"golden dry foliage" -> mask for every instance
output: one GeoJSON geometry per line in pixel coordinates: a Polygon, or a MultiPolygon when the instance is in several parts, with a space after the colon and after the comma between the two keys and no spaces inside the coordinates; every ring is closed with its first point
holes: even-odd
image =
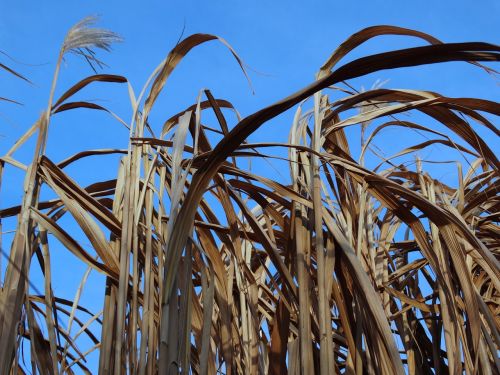
{"type": "Polygon", "coordinates": [[[460,60],[494,73],[480,63],[500,60],[500,47],[485,43],[445,43],[417,31],[388,26],[369,27],[353,35],[337,48],[319,71],[313,84],[229,126],[226,115],[235,110],[228,101],[214,98],[207,89],[194,105],[156,125],[147,120],[173,69],[192,48],[216,38],[229,48],[243,69],[243,64],[227,42],[212,35],[196,34],[180,41],[153,73],[138,98],[128,86],[134,116],[130,123],[119,120],[130,129],[129,145],[123,150],[108,149],[80,152],[61,162],[44,156],[51,117],[76,108],[108,110],[94,103],[71,100],[87,84],[128,83],[125,77],[102,74],[86,77],[54,101],[58,71],[65,54],[72,51],[97,64],[94,48],[108,49],[117,36],[105,30],[91,28],[92,19],[85,19],[69,32],[60,54],[46,112],[1,159],[2,172],[7,163],[25,171],[24,196],[19,206],[2,209],[0,217],[19,216],[0,295],[0,374],[23,374],[21,343],[29,340],[31,369],[42,374],[90,373],[84,357],[98,349],[100,374],[286,374],[500,374],[499,292],[500,288],[498,205],[499,162],[490,142],[476,132],[483,126],[495,139],[500,133],[490,119],[500,114],[500,104],[488,100],[445,97],[434,92],[375,88],[364,92],[338,88],[337,84],[381,70],[460,60]],[[79,304],[79,293],[73,302],[54,296],[51,280],[51,245],[58,241],[82,263],[106,276],[104,310],[92,313],[79,304]],[[418,157],[414,169],[391,162],[395,158],[434,145],[445,148],[464,161],[458,164],[458,187],[449,186],[429,176],[418,157]],[[428,141],[395,152],[375,169],[365,168],[364,158],[380,131],[389,127],[426,134],[428,141]],[[84,158],[117,153],[123,157],[112,179],[81,187],[64,171],[67,166],[84,158]],[[376,36],[393,34],[423,39],[425,45],[362,57],[338,67],[338,62],[357,46],[376,36]],[[257,128],[294,106],[296,111],[287,143],[249,144],[246,140],[257,128]],[[276,160],[289,167],[290,183],[271,180],[244,167],[248,158],[276,160]],[[344,129],[353,126],[372,131],[363,140],[361,155],[356,162],[344,129]],[[90,242],[93,252],[86,251],[58,219],[70,214],[90,242]],[[27,276],[34,265],[44,270],[44,295],[30,295],[27,276]],[[36,133],[37,141],[29,166],[15,160],[15,151],[36,133]],[[439,124],[448,130],[443,133],[423,123],[404,121],[401,115],[410,111],[422,114],[416,118],[439,124]],[[46,184],[58,199],[40,201],[40,188],[46,184]],[[80,335],[89,337],[94,346],[82,350],[78,345],[80,335]],[[201,115],[210,110],[218,122],[207,125],[201,115]],[[102,332],[97,338],[88,327],[97,321],[102,332]],[[88,312],[88,322],[76,318],[77,311],[88,312]],[[76,335],[70,335],[72,323],[81,328],[76,335]],[[59,320],[62,315],[70,316],[68,327],[59,320]],[[270,155],[279,148],[287,152],[270,155]]]}

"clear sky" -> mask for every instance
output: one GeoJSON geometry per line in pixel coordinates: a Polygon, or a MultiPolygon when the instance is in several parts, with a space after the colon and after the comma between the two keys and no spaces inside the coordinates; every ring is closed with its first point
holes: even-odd
{"type": "MultiPolygon", "coordinates": [[[[174,73],[151,118],[158,130],[160,122],[195,102],[200,89],[207,88],[217,97],[231,101],[243,117],[292,93],[312,81],[316,72],[334,49],[351,34],[365,27],[380,24],[389,24],[421,30],[445,41],[478,41],[499,42],[500,1],[496,0],[397,1],[393,0],[347,1],[239,1],[189,1],[110,1],[87,0],[49,1],[5,0],[0,3],[0,49],[16,61],[0,54],[0,61],[30,78],[32,85],[13,79],[0,70],[0,95],[22,102],[23,107],[0,102],[0,155],[4,154],[38,117],[46,106],[54,68],[60,46],[68,29],[87,15],[101,15],[99,26],[116,31],[125,41],[114,46],[111,53],[98,52],[100,57],[108,66],[102,72],[123,75],[129,79],[136,93],[140,91],[147,78],[181,36],[199,32],[215,34],[227,40],[247,64],[255,93],[250,88],[231,54],[220,43],[211,42],[196,49],[183,61],[174,73]]],[[[478,69],[462,63],[451,63],[442,68],[424,67],[378,73],[354,82],[358,88],[371,86],[377,79],[389,80],[385,87],[427,89],[451,96],[465,95],[499,100],[498,81],[478,69]]],[[[102,115],[78,110],[71,114],[63,114],[52,121],[47,153],[56,163],[78,151],[91,148],[126,148],[128,131],[102,115]]],[[[116,85],[103,91],[98,86],[85,91],[78,98],[94,101],[111,109],[128,121],[131,115],[126,86],[116,85]]],[[[60,255],[55,262],[56,294],[71,300],[85,268],[73,263],[71,256],[60,255]]],[[[79,80],[94,73],[85,63],[73,56],[69,56],[61,72],[56,97],[79,80]]],[[[403,37],[377,38],[351,55],[352,57],[423,43],[403,37]]],[[[91,163],[68,168],[68,173],[83,184],[112,177],[114,170],[108,171],[100,165],[91,163]]],[[[1,208],[19,203],[22,174],[10,169],[10,180],[3,181],[0,196],[1,208]]],[[[264,126],[252,139],[261,141],[286,141],[290,115],[278,118],[273,126],[264,126]]],[[[95,277],[83,295],[83,302],[99,311],[102,298],[101,278],[95,277]]],[[[26,151],[21,150],[16,156],[20,161],[29,162],[32,152],[27,144],[26,151]]],[[[4,231],[15,229],[15,222],[7,219],[2,226],[4,231]]],[[[4,237],[4,247],[13,237],[7,233],[4,237]]],[[[1,270],[6,266],[3,258],[1,270]]]]}

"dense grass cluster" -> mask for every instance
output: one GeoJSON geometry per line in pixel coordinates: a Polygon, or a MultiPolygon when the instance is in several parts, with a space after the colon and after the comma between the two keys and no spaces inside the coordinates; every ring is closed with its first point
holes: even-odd
{"type": "MultiPolygon", "coordinates": [[[[333,374],[499,374],[500,325],[499,209],[498,191],[499,163],[490,139],[481,137],[476,128],[485,128],[495,143],[500,132],[491,120],[500,114],[500,104],[483,99],[447,97],[428,91],[375,88],[359,92],[348,85],[349,80],[382,70],[462,60],[495,75],[490,63],[500,59],[500,47],[485,43],[443,43],[427,34],[392,26],[369,27],[351,36],[336,49],[309,86],[230,125],[227,114],[234,109],[229,101],[214,98],[209,90],[190,107],[159,124],[150,122],[150,114],[173,69],[193,47],[218,38],[200,33],[180,41],[153,73],[138,97],[128,86],[133,115],[131,123],[118,119],[130,129],[129,143],[124,148],[80,151],[63,161],[49,159],[45,152],[51,119],[61,112],[78,109],[109,111],[98,104],[72,99],[88,85],[122,84],[127,91],[126,77],[98,73],[80,81],[58,98],[54,98],[60,66],[66,53],[75,53],[98,67],[95,48],[107,49],[118,37],[110,31],[94,28],[88,18],[69,31],[60,53],[46,112],[0,160],[1,183],[9,184],[6,165],[26,171],[23,196],[18,206],[1,208],[0,217],[18,217],[5,274],[0,275],[0,374],[36,373],[165,374],[333,374]],[[104,305],[99,313],[80,305],[78,294],[72,302],[54,295],[52,284],[51,249],[57,243],[73,254],[75,260],[106,276],[104,305]],[[395,162],[396,157],[413,154],[430,146],[444,148],[457,159],[456,187],[430,176],[417,156],[413,165],[395,162]],[[376,167],[368,168],[364,161],[380,131],[389,127],[427,135],[427,141],[393,152],[376,167]],[[87,158],[121,153],[120,166],[107,180],[81,187],[64,169],[87,158]],[[397,34],[423,40],[423,46],[370,55],[338,66],[340,59],[374,36],[397,34]],[[247,138],[261,126],[285,111],[295,110],[287,143],[248,143],[247,138]],[[248,158],[270,160],[288,168],[289,182],[272,180],[246,167],[248,158]],[[43,295],[31,295],[28,276],[35,265],[44,272],[43,295]],[[16,159],[16,152],[30,137],[36,137],[32,161],[28,166],[16,159]],[[70,216],[93,248],[85,249],[60,219],[70,216]],[[355,141],[346,136],[346,127],[362,127],[361,155],[350,152],[355,141]],[[98,369],[87,368],[85,356],[99,351],[98,369]],[[42,187],[50,189],[56,198],[46,201],[39,198],[42,187]],[[94,344],[83,348],[78,345],[85,335],[94,344]],[[402,115],[418,112],[415,123],[402,115]],[[211,112],[215,123],[205,123],[206,113],[211,112]],[[100,326],[99,336],[90,326],[100,326]]],[[[102,122],[116,121],[117,117],[103,114],[102,122]]],[[[0,68],[23,78],[5,64],[0,68]]],[[[225,41],[221,39],[242,66],[240,59],[225,41]]]]}

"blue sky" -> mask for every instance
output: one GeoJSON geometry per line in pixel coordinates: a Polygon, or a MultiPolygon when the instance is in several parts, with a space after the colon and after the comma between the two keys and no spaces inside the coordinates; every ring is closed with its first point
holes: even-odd
{"type": "MultiPolygon", "coordinates": [[[[0,102],[0,154],[4,154],[37,118],[46,105],[54,68],[60,46],[68,29],[86,15],[100,15],[99,25],[113,30],[124,38],[124,42],[114,46],[111,54],[99,52],[99,56],[108,66],[103,72],[127,76],[137,94],[151,73],[181,36],[199,32],[215,34],[227,40],[247,64],[255,93],[250,88],[238,65],[226,48],[214,41],[198,48],[189,54],[174,73],[151,117],[158,130],[161,121],[194,103],[201,88],[209,88],[216,97],[230,100],[241,114],[245,116],[299,89],[313,80],[316,72],[336,46],[353,33],[365,27],[380,24],[390,24],[421,30],[445,41],[478,41],[499,42],[498,23],[500,16],[500,2],[494,0],[464,1],[319,1],[122,1],[35,1],[18,0],[0,2],[0,50],[9,54],[15,62],[0,54],[0,60],[26,76],[32,81],[32,85],[13,79],[0,70],[0,95],[23,102],[22,107],[0,102]]],[[[462,63],[452,63],[441,67],[422,67],[403,70],[379,72],[352,83],[358,88],[371,86],[377,79],[389,80],[385,87],[427,89],[450,96],[465,95],[498,100],[498,81],[478,69],[462,63]]],[[[126,148],[128,131],[100,113],[77,111],[53,119],[47,153],[56,163],[77,151],[92,148],[126,148]]],[[[122,85],[97,86],[83,92],[78,98],[94,101],[111,109],[127,121],[131,116],[126,87],[122,85]]],[[[60,255],[53,265],[58,269],[56,294],[71,299],[85,269],[57,249],[60,255]]],[[[86,64],[74,56],[68,56],[62,69],[56,92],[56,97],[79,80],[93,73],[86,64]]],[[[350,58],[391,49],[417,45],[421,42],[401,37],[385,37],[376,39],[352,54],[350,58]]],[[[89,163],[68,168],[68,174],[84,184],[112,177],[114,172],[99,164],[89,163]]],[[[291,112],[265,126],[251,138],[255,141],[286,141],[291,112]]],[[[4,207],[19,203],[22,174],[14,170],[8,170],[10,178],[2,183],[0,206],[4,207]]],[[[99,310],[102,299],[101,279],[96,275],[84,293],[83,301],[99,310]]],[[[32,155],[29,144],[15,156],[22,161],[28,163],[32,155]]],[[[385,145],[391,149],[396,132],[387,131],[385,145]]],[[[5,220],[2,231],[15,229],[15,221],[5,220]]],[[[4,247],[12,237],[7,233],[4,237],[4,247]]]]}

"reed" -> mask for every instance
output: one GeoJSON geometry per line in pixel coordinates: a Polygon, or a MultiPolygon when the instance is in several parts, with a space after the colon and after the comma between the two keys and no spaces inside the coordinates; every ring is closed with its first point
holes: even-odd
{"type": "MultiPolygon", "coordinates": [[[[244,71],[244,64],[226,40],[208,34],[195,34],[179,42],[151,75],[137,97],[125,77],[107,74],[88,76],[55,99],[59,69],[67,53],[75,53],[98,69],[97,49],[108,50],[120,37],[107,30],[94,28],[94,19],[86,18],[70,30],[61,48],[46,111],[0,160],[0,179],[9,184],[6,165],[23,170],[26,176],[20,205],[0,209],[0,218],[18,216],[5,274],[0,275],[0,374],[38,373],[43,374],[99,373],[104,374],[335,374],[499,374],[500,324],[500,287],[498,205],[499,163],[493,145],[500,132],[492,121],[500,112],[500,104],[484,99],[446,97],[435,92],[374,87],[365,91],[356,91],[348,81],[381,70],[462,61],[495,74],[490,65],[500,59],[500,47],[486,43],[444,43],[422,32],[391,26],[371,26],[347,38],[320,68],[314,82],[287,97],[245,117],[234,116],[232,104],[205,91],[192,106],[158,124],[149,120],[155,104],[177,64],[196,46],[216,39],[228,48],[244,71]],[[119,122],[130,130],[129,141],[123,148],[80,151],[64,160],[49,160],[45,151],[51,119],[61,112],[79,109],[104,111],[102,123],[119,122]],[[73,301],[55,296],[52,281],[53,243],[74,254],[74,262],[83,262],[88,268],[73,301]],[[99,104],[73,99],[88,85],[120,84],[128,91],[133,115],[127,122],[99,104]],[[110,170],[110,179],[82,187],[66,172],[66,167],[89,157],[99,158],[111,154],[122,155],[118,170],[110,170]],[[426,135],[427,141],[394,152],[370,169],[364,158],[377,153],[372,144],[390,127],[426,135]],[[339,62],[362,43],[382,35],[401,35],[422,40],[424,45],[362,57],[339,66],[339,62]],[[442,148],[456,159],[456,186],[445,183],[425,170],[426,162],[415,155],[430,146],[442,148]],[[248,143],[248,136],[284,111],[295,111],[287,143],[248,143]],[[105,297],[101,311],[90,311],[80,304],[80,295],[91,269],[107,276],[101,292],[105,297]],[[272,180],[245,166],[248,159],[280,163],[280,168],[288,168],[289,180],[272,180]],[[59,220],[64,216],[73,218],[93,249],[84,249],[72,230],[59,220]],[[33,136],[36,140],[29,165],[17,160],[15,154],[33,136]],[[359,140],[346,136],[346,127],[361,127],[361,153],[356,155],[350,150],[359,140]],[[98,350],[99,362],[94,369],[85,364],[87,355],[98,350]],[[57,198],[48,201],[40,200],[40,188],[49,188],[57,198]],[[43,280],[28,280],[33,266],[42,269],[43,280]],[[32,295],[28,283],[36,282],[43,295],[32,295]],[[414,157],[414,164],[399,163],[397,157],[414,157]],[[206,112],[213,112],[216,123],[206,123],[206,112]],[[416,121],[408,121],[407,113],[417,113],[416,121]],[[99,336],[88,327],[99,325],[99,336]]],[[[5,71],[26,79],[2,63],[5,71]]]]}

